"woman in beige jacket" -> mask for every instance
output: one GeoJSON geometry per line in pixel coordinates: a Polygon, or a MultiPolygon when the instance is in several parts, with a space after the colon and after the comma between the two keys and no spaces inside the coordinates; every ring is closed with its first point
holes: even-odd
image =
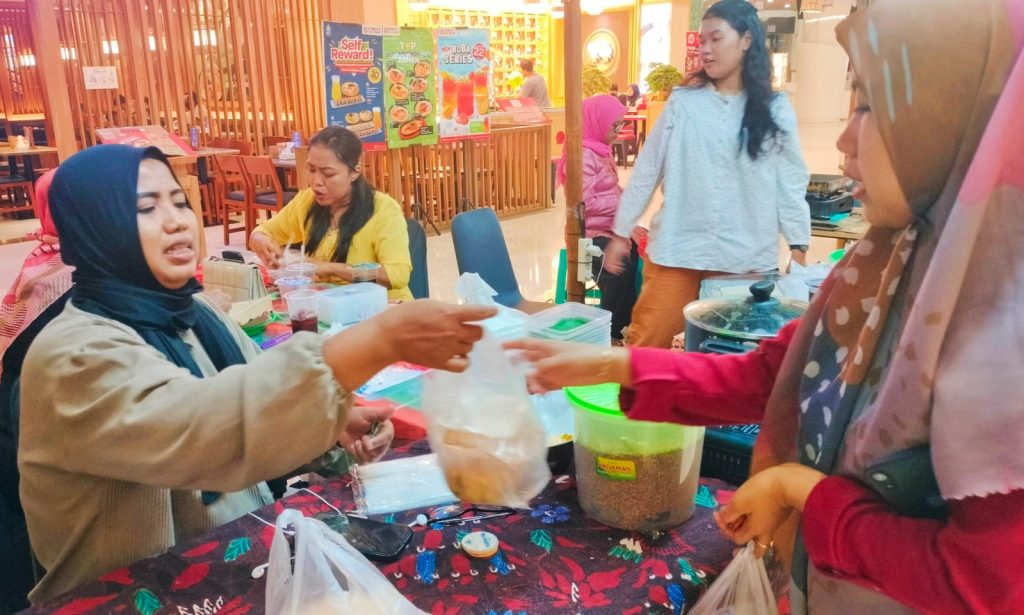
{"type": "Polygon", "coordinates": [[[34,602],[48,599],[106,572],[154,554],[270,502],[264,482],[311,461],[341,442],[359,441],[373,422],[387,420],[387,412],[351,408],[351,392],[389,363],[402,360],[457,371],[465,368],[466,356],[482,330],[467,323],[491,316],[491,310],[419,301],[398,306],[326,340],[305,332],[264,354],[217,310],[196,296],[197,221],[161,152],[105,144],[82,151],[61,165],[51,189],[51,206],[66,262],[76,267],[71,300],[65,310],[40,333],[27,355],[22,375],[19,457],[22,496],[32,548],[47,573],[29,597],[34,602]]]}

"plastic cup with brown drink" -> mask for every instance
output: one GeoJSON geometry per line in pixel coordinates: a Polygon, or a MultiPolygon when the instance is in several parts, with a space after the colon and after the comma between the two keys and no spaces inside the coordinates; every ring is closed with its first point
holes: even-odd
{"type": "Polygon", "coordinates": [[[318,291],[312,290],[296,290],[283,295],[286,303],[293,333],[301,331],[318,332],[317,299],[318,291]]]}

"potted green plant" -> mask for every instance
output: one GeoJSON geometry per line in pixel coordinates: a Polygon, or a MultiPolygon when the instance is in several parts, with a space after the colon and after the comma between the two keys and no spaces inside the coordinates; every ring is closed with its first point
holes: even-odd
{"type": "Polygon", "coordinates": [[[667,100],[672,88],[682,83],[683,76],[681,72],[672,65],[658,63],[652,65],[652,69],[646,77],[646,81],[649,91],[660,100],[667,100]]]}
{"type": "Polygon", "coordinates": [[[588,66],[583,69],[582,78],[582,87],[583,97],[586,98],[599,94],[606,94],[610,92],[611,88],[611,80],[606,74],[594,66],[588,66]]]}

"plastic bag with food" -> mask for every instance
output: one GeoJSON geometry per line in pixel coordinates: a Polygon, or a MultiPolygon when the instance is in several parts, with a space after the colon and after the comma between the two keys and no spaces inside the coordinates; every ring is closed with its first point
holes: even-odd
{"type": "Polygon", "coordinates": [[[739,552],[695,605],[689,615],[778,615],[777,605],[770,581],[763,560],[754,554],[755,543],[750,542],[739,552]]]}
{"type": "Polygon", "coordinates": [[[340,613],[350,613],[364,615],[425,615],[397,590],[385,576],[343,537],[318,520],[305,517],[297,510],[286,510],[278,516],[270,551],[266,592],[266,613],[273,615],[332,615],[340,613]],[[294,531],[294,555],[285,534],[288,526],[294,531]]]}
{"type": "Polygon", "coordinates": [[[551,478],[546,459],[547,450],[544,429],[533,407],[526,385],[525,366],[513,363],[492,335],[486,332],[484,338],[475,345],[469,356],[469,368],[461,374],[438,371],[429,373],[425,378],[423,396],[423,411],[426,417],[429,442],[441,465],[450,489],[463,501],[528,509],[530,500],[541,492],[551,478]]]}

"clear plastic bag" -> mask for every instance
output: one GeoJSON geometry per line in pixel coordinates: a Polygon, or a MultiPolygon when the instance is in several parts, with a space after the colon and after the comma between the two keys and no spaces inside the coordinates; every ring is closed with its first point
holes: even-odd
{"type": "Polygon", "coordinates": [[[334,615],[340,613],[357,613],[361,615],[424,615],[424,611],[418,609],[395,589],[383,574],[341,536],[316,519],[306,518],[296,510],[286,510],[278,517],[269,559],[266,595],[266,612],[271,615],[334,615]],[[288,526],[293,527],[295,539],[294,568],[291,561],[292,553],[284,533],[288,526]]]}
{"type": "Polygon", "coordinates": [[[525,366],[513,364],[494,337],[487,332],[469,355],[469,368],[461,374],[438,371],[427,374],[424,384],[423,406],[431,449],[437,456],[451,491],[462,500],[473,503],[528,508],[530,500],[541,492],[551,478],[546,460],[547,450],[544,429],[535,411],[526,386],[525,366]]]}
{"type": "Polygon", "coordinates": [[[498,339],[504,341],[526,338],[530,322],[530,317],[521,311],[497,304],[494,298],[498,293],[486,283],[478,273],[467,273],[461,275],[456,285],[456,291],[463,304],[491,306],[497,309],[496,315],[481,322],[480,325],[498,339]]]}
{"type": "Polygon", "coordinates": [[[449,489],[435,454],[430,454],[364,465],[358,465],[352,468],[353,486],[358,512],[364,515],[376,515],[454,502],[457,498],[449,489]]]}
{"type": "Polygon", "coordinates": [[[754,555],[755,544],[751,541],[740,551],[695,605],[689,615],[778,615],[777,605],[763,560],[754,555]]]}

